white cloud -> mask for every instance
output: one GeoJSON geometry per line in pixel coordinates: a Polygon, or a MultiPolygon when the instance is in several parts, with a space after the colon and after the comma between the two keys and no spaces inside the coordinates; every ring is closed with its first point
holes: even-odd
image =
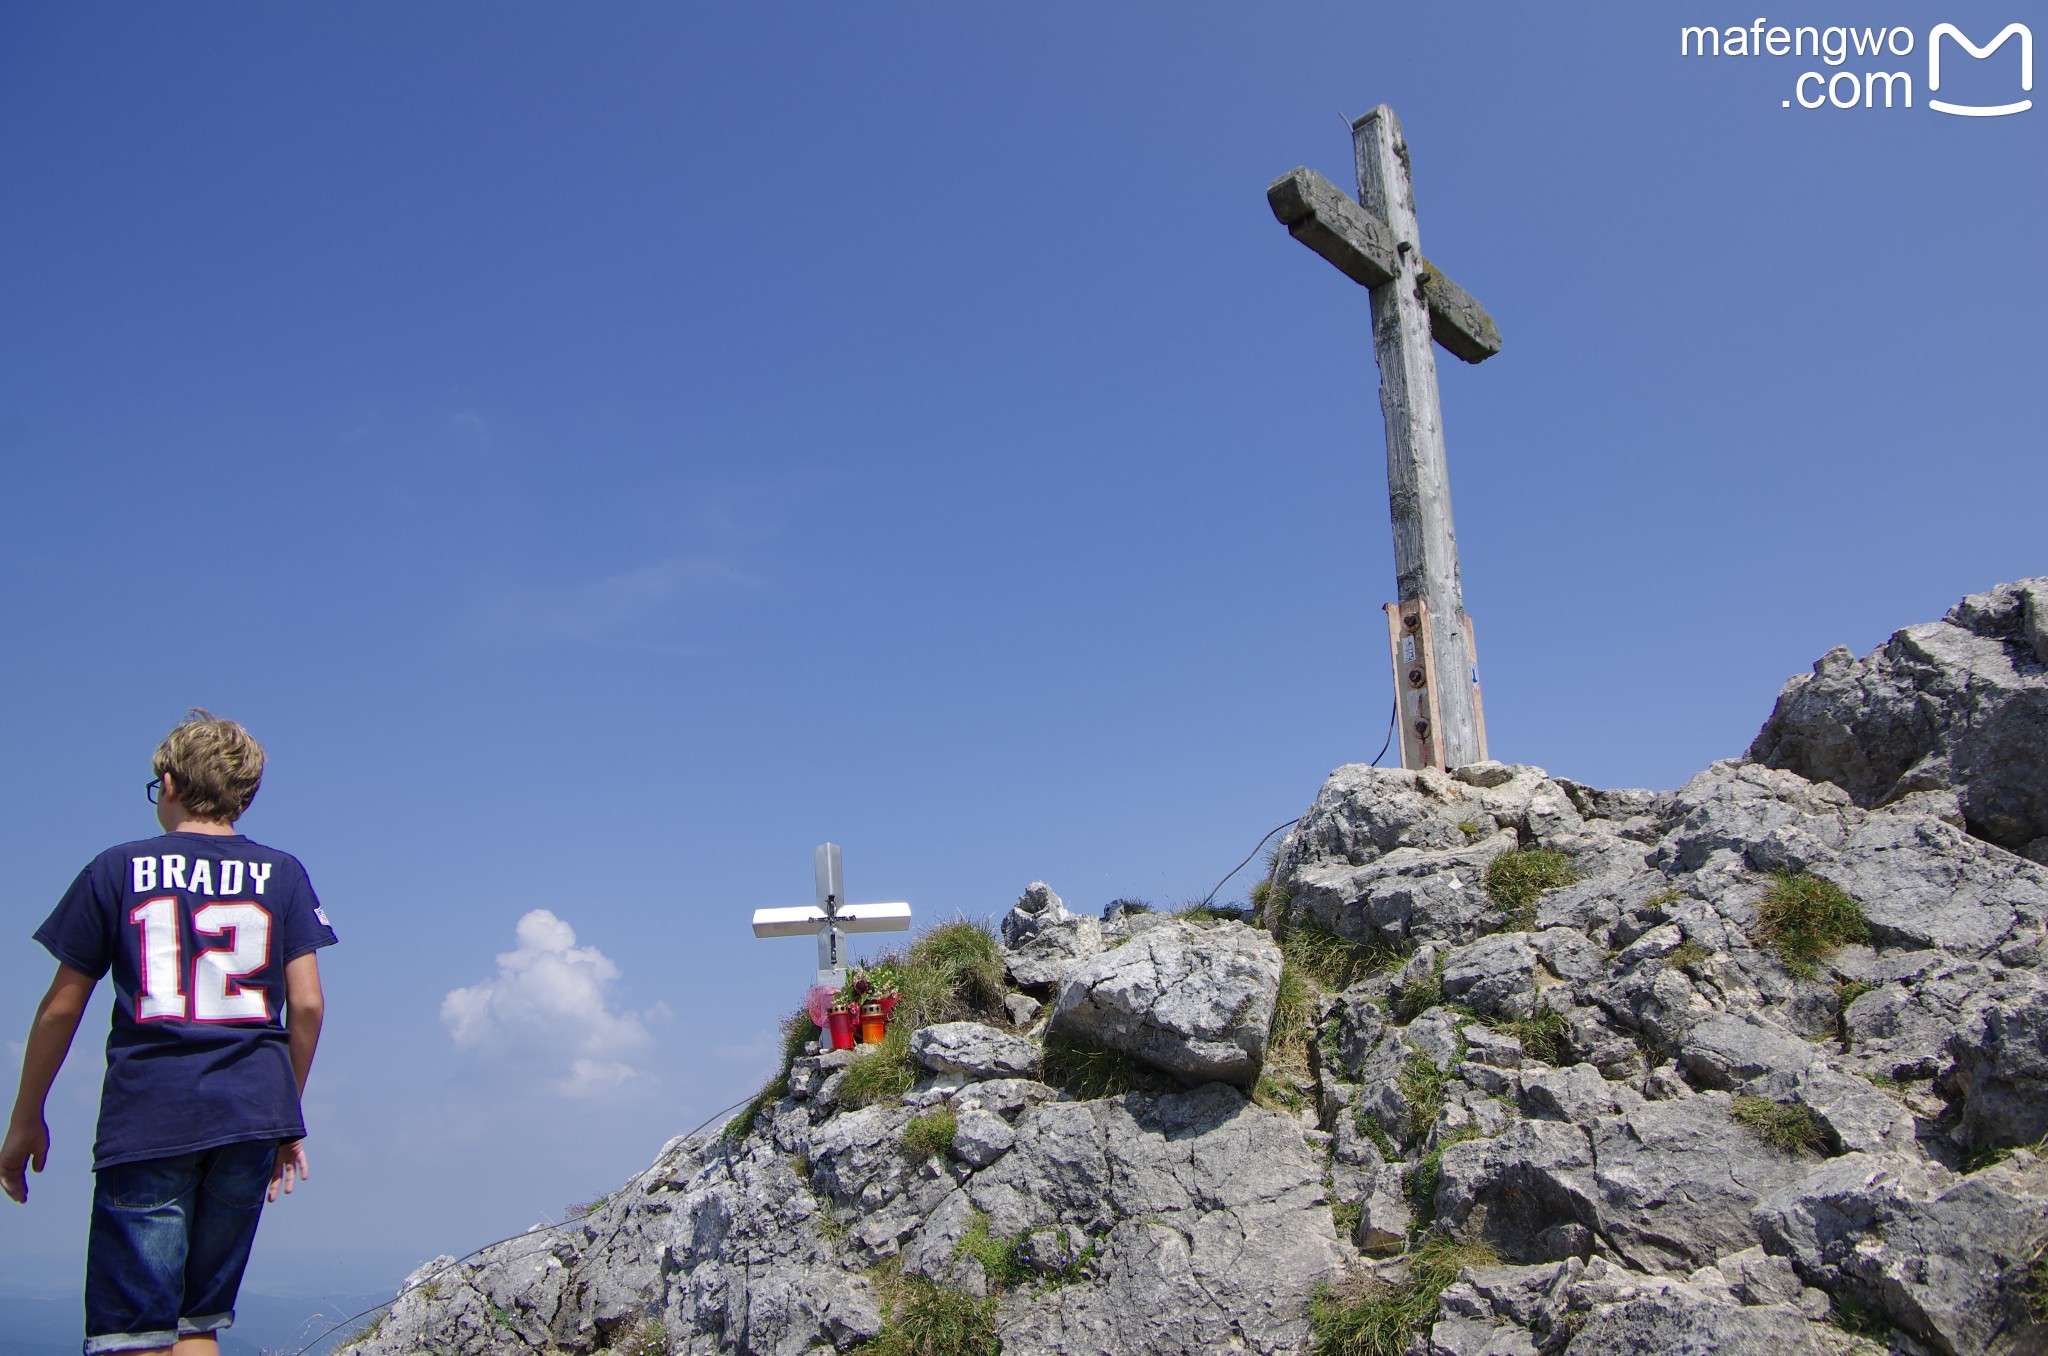
{"type": "Polygon", "coordinates": [[[631,634],[661,620],[680,602],[694,596],[758,587],[757,580],[732,566],[715,560],[674,557],[577,586],[515,590],[501,595],[484,608],[479,619],[486,633],[517,640],[615,643],[633,638],[631,634]]]}
{"type": "Polygon", "coordinates": [[[557,1091],[580,1098],[616,1092],[645,1075],[633,1062],[653,1046],[646,1019],[663,1015],[658,1008],[647,1013],[613,1011],[607,995],[620,976],[618,966],[595,947],[578,947],[572,927],[546,909],[525,913],[516,926],[517,949],[497,955],[497,977],[447,993],[440,1014],[457,1049],[549,1074],[557,1091]]]}

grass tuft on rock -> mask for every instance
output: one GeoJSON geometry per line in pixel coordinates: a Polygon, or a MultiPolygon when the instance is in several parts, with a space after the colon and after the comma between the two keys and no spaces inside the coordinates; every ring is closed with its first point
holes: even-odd
{"type": "Polygon", "coordinates": [[[1178,920],[1198,922],[1241,922],[1246,920],[1246,910],[1233,906],[1217,905],[1200,901],[1193,901],[1174,909],[1169,916],[1178,920]]]}
{"type": "Polygon", "coordinates": [[[1816,1114],[1808,1107],[1798,1102],[1781,1103],[1749,1095],[1739,1095],[1734,1098],[1731,1114],[1737,1122],[1753,1130],[1771,1146],[1792,1153],[1822,1153],[1827,1143],[1826,1130],[1816,1114]]]}
{"type": "Polygon", "coordinates": [[[647,1315],[613,1338],[610,1344],[616,1356],[666,1356],[670,1349],[670,1339],[666,1326],[658,1316],[647,1315]]]}
{"type": "Polygon", "coordinates": [[[1081,1100],[1118,1096],[1134,1091],[1168,1092],[1176,1087],[1171,1078],[1132,1056],[1071,1034],[1052,1031],[1044,1038],[1043,1080],[1081,1100]]]}
{"type": "Polygon", "coordinates": [[[1480,1131],[1475,1126],[1466,1126],[1441,1137],[1417,1164],[1408,1181],[1408,1192],[1418,1227],[1426,1228],[1435,1222],[1435,1199],[1440,1182],[1442,1154],[1451,1146],[1480,1136],[1480,1131]]]}
{"type": "Polygon", "coordinates": [[[1319,923],[1305,919],[1290,926],[1281,941],[1281,949],[1287,964],[1325,990],[1332,992],[1344,990],[1367,976],[1390,969],[1401,961],[1401,953],[1389,946],[1375,946],[1346,939],[1319,923]]]}
{"type": "Polygon", "coordinates": [[[1295,1081],[1309,1077],[1309,1046],[1314,1036],[1313,1025],[1319,994],[1315,985],[1303,977],[1298,967],[1285,963],[1277,988],[1274,1016],[1270,1025],[1264,1063],[1252,1099],[1270,1108],[1296,1110],[1304,1103],[1295,1081]]]}
{"type": "Polygon", "coordinates": [[[860,1047],[846,1067],[837,1091],[838,1100],[850,1109],[892,1102],[906,1094],[915,1083],[916,1071],[909,1049],[910,1024],[893,1021],[880,1045],[860,1047]]]}
{"type": "Polygon", "coordinates": [[[1842,1294],[1838,1293],[1830,1297],[1828,1320],[1837,1329],[1855,1336],[1883,1339],[1895,1330],[1894,1325],[1884,1313],[1862,1305],[1842,1294]]]}
{"type": "Polygon", "coordinates": [[[1688,938],[1663,956],[1664,967],[1694,974],[1712,955],[1711,950],[1700,942],[1688,938]]]}
{"type": "Polygon", "coordinates": [[[1311,1301],[1311,1349],[1315,1356],[1403,1356],[1414,1337],[1434,1319],[1441,1294],[1466,1266],[1497,1265],[1499,1256],[1484,1245],[1461,1245],[1433,1230],[1419,1239],[1404,1257],[1408,1276],[1396,1284],[1364,1271],[1319,1288],[1311,1301]]]}
{"type": "Polygon", "coordinates": [[[1291,912],[1291,889],[1286,883],[1269,879],[1255,884],[1250,893],[1250,901],[1256,920],[1269,931],[1277,935],[1287,930],[1291,912]]]}
{"type": "Polygon", "coordinates": [[[943,1110],[913,1118],[905,1127],[901,1135],[901,1145],[913,1159],[922,1160],[941,1158],[950,1152],[957,1132],[957,1115],[949,1110],[943,1110]]]}
{"type": "Polygon", "coordinates": [[[1525,1057],[1560,1066],[1570,1063],[1569,1026],[1561,1013],[1548,1009],[1541,1009],[1528,1017],[1495,1019],[1487,1023],[1492,1029],[1517,1040],[1525,1057]]]}
{"type": "Polygon", "coordinates": [[[1440,1005],[1445,999],[1442,979],[1445,957],[1440,952],[1430,973],[1410,983],[1398,987],[1390,999],[1389,1008],[1395,1019],[1405,1024],[1430,1008],[1440,1005]]]}
{"type": "Polygon", "coordinates": [[[1397,1085],[1410,1104],[1409,1135],[1418,1138],[1427,1134],[1441,1111],[1445,1087],[1452,1077],[1449,1072],[1441,1069],[1425,1055],[1417,1053],[1410,1057],[1398,1076],[1397,1085]]]}
{"type": "Polygon", "coordinates": [[[2048,1235],[2044,1237],[2035,1247],[2027,1264],[2023,1286],[2023,1299],[2029,1316],[2037,1323],[2048,1324],[2048,1235]]]}
{"type": "Polygon", "coordinates": [[[973,1215],[957,1246],[957,1253],[973,1258],[980,1266],[991,1287],[1000,1289],[1017,1285],[1028,1279],[1031,1273],[1024,1246],[1025,1235],[1005,1238],[993,1233],[991,1217],[977,1210],[973,1215]]]}
{"type": "Polygon", "coordinates": [[[1362,1100],[1353,1106],[1354,1123],[1361,1133],[1373,1143],[1384,1163],[1393,1164],[1401,1161],[1401,1157],[1386,1129],[1375,1116],[1368,1112],[1362,1100]]]}
{"type": "Polygon", "coordinates": [[[900,966],[903,996],[899,1011],[908,1006],[911,1028],[957,1020],[991,1020],[1005,1023],[1005,969],[999,942],[985,922],[958,918],[938,925],[916,939],[900,966]]]}
{"type": "Polygon", "coordinates": [[[870,1274],[883,1310],[884,1325],[875,1338],[853,1349],[860,1356],[1000,1356],[1001,1346],[995,1327],[997,1299],[993,1295],[982,1299],[922,1277],[903,1275],[894,1260],[870,1274]]]}
{"type": "Polygon", "coordinates": [[[901,998],[884,1040],[878,1045],[858,1048],[837,1090],[841,1103],[854,1108],[894,1101],[908,1092],[918,1076],[909,1049],[909,1036],[921,1027],[958,1020],[989,1021],[1006,1025],[1004,968],[999,944],[986,924],[960,917],[934,926],[915,940],[905,955],[887,954],[876,959],[895,966],[899,974],[901,998]]]}
{"type": "Polygon", "coordinates": [[[1532,930],[1536,920],[1535,901],[1547,890],[1574,883],[1579,877],[1565,854],[1547,848],[1523,848],[1501,853],[1489,863],[1484,876],[1484,888],[1490,900],[1503,910],[1509,925],[1519,930],[1532,930]]]}
{"type": "Polygon", "coordinates": [[[1802,978],[1813,978],[1817,972],[1816,963],[1846,943],[1865,941],[1871,935],[1860,905],[1837,885],[1813,874],[1783,870],[1774,873],[1775,884],[1758,904],[1758,921],[1750,935],[1756,944],[1775,953],[1787,967],[1802,978]]]}
{"type": "Polygon", "coordinates": [[[981,1267],[992,1294],[1032,1282],[1054,1289],[1087,1276],[1098,1251],[1098,1241],[1091,1239],[1077,1243],[1075,1232],[1064,1225],[1040,1231],[1027,1229],[1007,1238],[994,1233],[990,1217],[976,1210],[956,1248],[956,1253],[973,1258],[981,1267]],[[1032,1243],[1034,1233],[1051,1236],[1048,1255],[1034,1255],[1032,1243]]]}

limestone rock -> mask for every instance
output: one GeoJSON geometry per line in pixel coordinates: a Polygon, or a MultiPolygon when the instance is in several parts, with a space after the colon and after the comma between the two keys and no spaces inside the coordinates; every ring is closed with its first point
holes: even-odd
{"type": "Polygon", "coordinates": [[[1826,1322],[1831,1307],[1857,1305],[1895,1322],[1894,1356],[2048,1353],[2048,1334],[2025,1307],[2048,1232],[2048,1169],[2034,1148],[2048,1126],[2048,834],[2032,819],[2047,612],[2037,580],[1968,599],[1944,622],[1903,632],[1865,661],[1834,654],[1785,694],[1751,761],[1717,762],[1674,791],[1601,790],[1526,767],[1484,763],[1445,774],[1351,767],[1334,772],[1279,851],[1268,932],[1119,908],[1085,919],[1035,883],[1001,923],[1012,1023],[1126,1050],[1194,1087],[1090,1097],[1032,1037],[970,1021],[913,1032],[918,1081],[899,1100],[855,1109],[840,1101],[850,1054],[803,1055],[731,1132],[678,1140],[591,1214],[421,1268],[358,1356],[622,1356],[648,1319],[666,1332],[665,1356],[816,1356],[853,1350],[884,1331],[886,1305],[868,1278],[887,1267],[989,1300],[1009,1356],[1305,1351],[1315,1289],[1339,1276],[1401,1278],[1425,1229],[1493,1247],[1503,1264],[1467,1266],[1405,1341],[1408,1356],[1602,1356],[1621,1352],[1876,1356],[1879,1348],[1826,1322]],[[1870,933],[1796,968],[1757,940],[1761,904],[1782,872],[1817,875],[1856,900],[1870,933]],[[1287,1076],[1259,1083],[1286,941],[1297,927],[1375,947],[1289,1031],[1287,1076]],[[1483,877],[1497,854],[1535,844],[1564,853],[1579,879],[1540,894],[1530,920],[1487,899],[1483,877]],[[1805,1109],[1822,1131],[1818,1153],[1778,1149],[1733,1116],[1737,1096],[1805,1109]],[[901,1143],[912,1117],[953,1111],[952,1153],[914,1160],[901,1143]],[[1020,1265],[990,1271],[961,1243],[977,1231],[1020,1265]]]}
{"type": "Polygon", "coordinates": [[[1006,1300],[998,1327],[1006,1356],[1122,1356],[1126,1353],[1205,1353],[1229,1347],[1273,1354],[1298,1351],[1306,1335],[1308,1297],[1341,1263],[1323,1192],[1321,1153],[1310,1148],[1290,1118],[1251,1106],[1226,1086],[1212,1085],[1173,1097],[1044,1104],[1020,1117],[1017,1146],[965,1188],[996,1230],[1007,1235],[1066,1220],[1100,1240],[1095,1281],[1006,1300]]]}
{"type": "Polygon", "coordinates": [[[2010,1356],[2048,1350],[2048,1326],[2033,1319],[2027,1307],[2028,1267],[2048,1233],[2048,1165],[2028,1154],[1964,1178],[1926,1160],[1854,1153],[1837,1159],[1759,1203],[1755,1219],[1766,1250],[1789,1258],[1804,1280],[1876,1310],[1947,1356],[2010,1356]]]}
{"type": "Polygon", "coordinates": [[[956,1110],[983,1109],[1012,1120],[1025,1109],[1060,1097],[1058,1090],[1046,1084],[1029,1079],[1003,1078],[968,1084],[957,1089],[950,1100],[956,1110]]]}
{"type": "Polygon", "coordinates": [[[1490,935],[1450,952],[1440,977],[1445,998],[1465,1003],[1485,1015],[1518,1018],[1531,1016],[1536,1000],[1536,953],[1526,933],[1514,932],[1490,935]]]}
{"type": "Polygon", "coordinates": [[[1036,935],[1046,927],[1064,922],[1076,916],[1065,908],[1063,901],[1048,885],[1041,881],[1029,885],[1001,922],[1001,938],[1005,946],[1016,948],[1036,935]]]}
{"type": "Polygon", "coordinates": [[[1575,1356],[1736,1356],[1740,1353],[1762,1356],[1831,1356],[1842,1348],[1831,1340],[1795,1306],[1775,1305],[1752,1307],[1720,1303],[1693,1290],[1675,1287],[1598,1310],[1572,1340],[1568,1350],[1575,1356]]]}
{"type": "Polygon", "coordinates": [[[1942,1075],[1941,1086],[1963,1105],[1959,1132],[1977,1149],[1998,1149],[2039,1143],[2048,1137],[2048,989],[2034,973],[2018,972],[2009,976],[2008,990],[2016,991],[2004,1002],[1978,1005],[1963,1028],[1948,1036],[1944,1048],[1953,1066],[1942,1075]]]}
{"type": "Polygon", "coordinates": [[[1589,1125],[1539,1120],[1520,1122],[1498,1138],[1453,1145],[1442,1153],[1437,1215],[1455,1236],[1489,1244],[1512,1262],[1556,1261],[1558,1246],[1597,1239],[1608,1253],[1632,1267],[1652,1271],[1689,1271],[1757,1243],[1749,1215],[1763,1193],[1802,1178],[1813,1163],[1772,1149],[1734,1125],[1726,1095],[1708,1094],[1676,1101],[1642,1103],[1626,1114],[1595,1117],[1589,1125]]]}
{"type": "Polygon", "coordinates": [[[1015,1145],[1015,1132],[1002,1117],[988,1110],[970,1109],[959,1112],[951,1151],[965,1162],[976,1168],[986,1167],[1015,1145]]]}
{"type": "Polygon", "coordinates": [[[1812,674],[1791,679],[1749,753],[1754,761],[1840,786],[1862,806],[1876,806],[1918,790],[1955,788],[1972,833],[2018,854],[2048,834],[2048,607],[2048,576],[2009,584],[1966,598],[1938,622],[1906,627],[1861,661],[1840,646],[1815,663],[1812,674]]]}
{"type": "Polygon", "coordinates": [[[1102,921],[1067,910],[1058,895],[1042,882],[1033,882],[1000,922],[1007,971],[1013,982],[1026,988],[1042,991],[1056,986],[1077,961],[1100,952],[1106,945],[1102,921]]]}
{"type": "Polygon", "coordinates": [[[1188,1080],[1217,1080],[1249,1087],[1263,1064],[1282,964],[1278,947],[1261,933],[1240,924],[1175,922],[1143,933],[1120,946],[1077,965],[1060,986],[1050,1023],[1055,1033],[1077,1036],[1129,1054],[1188,1080]]]}
{"type": "Polygon", "coordinates": [[[961,1021],[934,1025],[917,1030],[910,1038],[910,1052],[919,1065],[933,1073],[975,1080],[1029,1077],[1038,1071],[1041,1055],[1037,1042],[978,1023],[961,1021]]]}

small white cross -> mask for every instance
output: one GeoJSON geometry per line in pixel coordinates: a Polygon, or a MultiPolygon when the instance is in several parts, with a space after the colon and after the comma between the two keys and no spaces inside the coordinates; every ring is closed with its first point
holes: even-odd
{"type": "Polygon", "coordinates": [[[757,909],[753,916],[753,933],[758,937],[779,937],[815,934],[818,939],[818,967],[815,984],[837,990],[846,984],[842,934],[908,930],[912,908],[906,903],[845,904],[841,850],[836,844],[820,844],[815,851],[816,905],[757,909]]]}

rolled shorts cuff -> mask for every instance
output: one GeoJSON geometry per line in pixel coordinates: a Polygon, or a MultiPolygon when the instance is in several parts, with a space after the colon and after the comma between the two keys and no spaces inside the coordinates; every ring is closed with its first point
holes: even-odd
{"type": "Polygon", "coordinates": [[[178,1335],[182,1337],[207,1334],[227,1329],[233,1324],[234,1314],[231,1310],[223,1313],[190,1317],[181,1317],[178,1321],[178,1335]]]}
{"type": "Polygon", "coordinates": [[[103,1356],[110,1353],[153,1350],[173,1346],[179,1335],[175,1330],[89,1336],[84,1340],[84,1356],[103,1356]]]}

